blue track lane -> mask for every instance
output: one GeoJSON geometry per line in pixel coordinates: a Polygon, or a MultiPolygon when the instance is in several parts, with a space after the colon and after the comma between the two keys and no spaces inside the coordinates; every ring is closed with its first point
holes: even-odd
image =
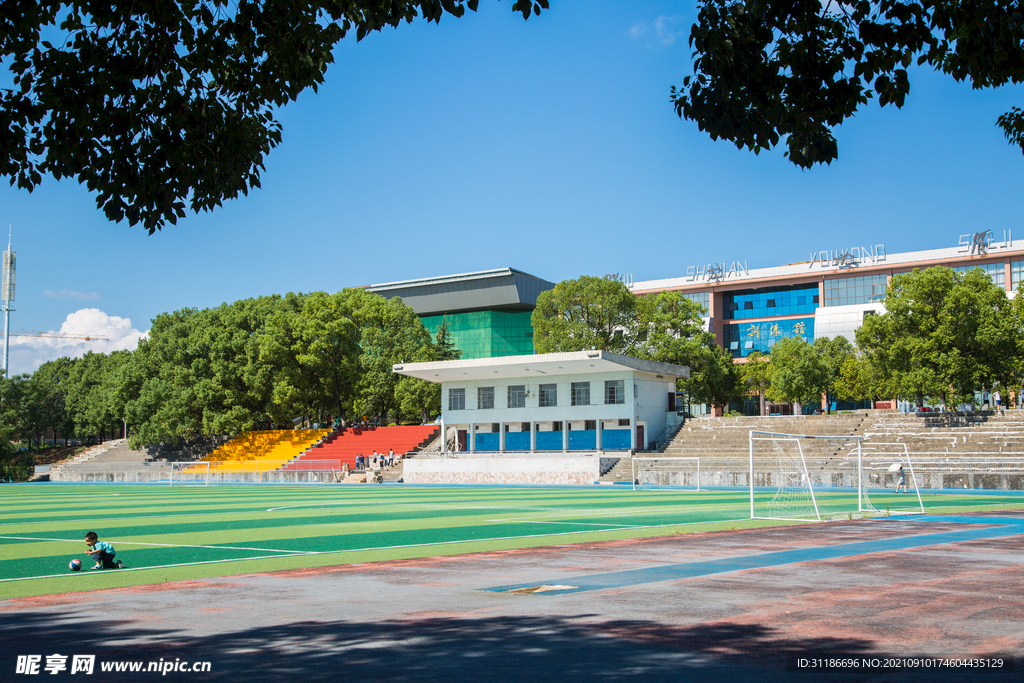
{"type": "MultiPolygon", "coordinates": [[[[726,559],[676,564],[640,569],[572,577],[563,577],[546,581],[501,586],[485,589],[494,593],[541,585],[572,585],[571,589],[544,591],[536,595],[552,595],[615,588],[656,582],[692,578],[716,574],[875,553],[1024,534],[1024,519],[989,516],[976,517],[962,516],[939,516],[925,515],[899,521],[975,524],[989,525],[988,527],[902,537],[775,552],[726,559]]],[[[890,520],[878,519],[882,524],[890,520]]]]}

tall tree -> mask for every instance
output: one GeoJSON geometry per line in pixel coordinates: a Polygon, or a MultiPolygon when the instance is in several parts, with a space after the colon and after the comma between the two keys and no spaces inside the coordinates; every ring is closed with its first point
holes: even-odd
{"type": "MultiPolygon", "coordinates": [[[[690,32],[690,44],[694,51],[694,76],[685,78],[682,87],[671,94],[678,116],[694,121],[715,140],[723,138],[757,153],[785,141],[789,161],[804,168],[838,158],[838,146],[831,132],[876,96],[880,106],[902,107],[911,88],[907,68],[913,63],[928,66],[979,89],[1024,82],[1024,23],[1018,2],[1007,0],[985,3],[932,0],[921,3],[905,0],[856,0],[848,2],[757,0],[701,0],[697,20],[690,32]]],[[[1010,142],[1024,149],[1024,112],[1015,106],[996,121],[1010,142]]]]}
{"type": "Polygon", "coordinates": [[[435,335],[436,359],[440,361],[457,360],[462,356],[462,351],[456,348],[451,336],[446,318],[442,318],[442,321],[435,335]]]}
{"type": "Polygon", "coordinates": [[[330,294],[316,292],[303,297],[296,297],[294,305],[281,310],[268,320],[266,333],[261,339],[261,361],[270,362],[277,370],[273,389],[274,402],[287,414],[317,414],[325,412],[336,417],[344,417],[356,390],[359,353],[357,325],[353,322],[349,302],[343,293],[330,294]]]}
{"type": "Polygon", "coordinates": [[[855,350],[853,345],[845,336],[839,335],[833,338],[822,337],[815,340],[813,344],[814,349],[823,363],[826,374],[826,382],[824,392],[826,396],[826,409],[830,414],[832,404],[837,400],[843,365],[851,358],[855,357],[855,350]]]}
{"type": "Polygon", "coordinates": [[[755,350],[747,356],[746,361],[741,367],[741,377],[746,390],[758,396],[759,402],[759,411],[761,415],[766,415],[766,401],[771,385],[771,376],[772,372],[771,357],[755,350]]]}
{"type": "Polygon", "coordinates": [[[650,330],[646,325],[640,325],[638,309],[644,305],[622,282],[591,276],[582,276],[574,280],[560,281],[555,287],[540,294],[531,321],[534,331],[534,346],[537,353],[580,351],[593,348],[628,355],[636,355],[646,349],[650,330]]]}
{"type": "MultiPolygon", "coordinates": [[[[72,2],[65,0],[13,0],[4,3],[0,33],[0,61],[10,70],[14,87],[0,89],[0,173],[31,192],[45,175],[75,178],[97,194],[97,204],[110,220],[141,224],[151,233],[185,215],[185,208],[207,211],[260,185],[265,155],[281,142],[281,128],[274,113],[308,88],[316,91],[333,59],[333,47],[353,30],[358,41],[373,31],[421,18],[438,23],[444,14],[457,17],[477,8],[478,0],[347,0],[343,2],[291,2],[287,0],[182,0],[153,3],[72,2]]],[[[548,0],[514,0],[512,8],[526,18],[548,6],[548,0]]]]}
{"type": "Polygon", "coordinates": [[[884,315],[869,316],[857,331],[857,344],[867,355],[888,388],[901,396],[911,396],[922,406],[926,395],[937,396],[946,405],[950,396],[971,396],[977,388],[1012,382],[1015,363],[1019,363],[1021,348],[1009,302],[1004,289],[996,285],[978,268],[962,274],[942,266],[894,276],[886,295],[884,315]]]}
{"type": "Polygon", "coordinates": [[[704,403],[717,408],[725,409],[729,403],[742,400],[744,393],[744,386],[741,366],[734,363],[730,353],[713,343],[709,343],[692,345],[685,364],[690,370],[690,378],[678,380],[678,386],[688,397],[690,403],[704,403]]]}
{"type": "Polygon", "coordinates": [[[803,339],[798,337],[780,339],[771,348],[771,370],[769,396],[774,399],[794,405],[794,413],[799,413],[800,405],[818,403],[828,384],[828,376],[825,364],[812,345],[803,339]]]}
{"type": "Polygon", "coordinates": [[[342,292],[348,297],[353,318],[359,329],[359,367],[360,377],[356,410],[358,415],[375,416],[379,421],[388,422],[388,416],[398,411],[400,404],[395,392],[401,377],[392,371],[392,366],[399,363],[435,359],[436,355],[431,336],[416,313],[398,297],[388,298],[353,287],[342,292]]]}

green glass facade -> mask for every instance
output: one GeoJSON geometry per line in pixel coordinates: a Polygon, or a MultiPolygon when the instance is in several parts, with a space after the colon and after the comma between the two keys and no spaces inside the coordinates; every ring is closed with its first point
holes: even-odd
{"type": "Polygon", "coordinates": [[[531,311],[475,311],[442,315],[422,316],[421,320],[434,337],[443,320],[447,321],[448,329],[455,347],[463,352],[462,359],[470,359],[533,354],[533,331],[531,323],[531,311]]]}

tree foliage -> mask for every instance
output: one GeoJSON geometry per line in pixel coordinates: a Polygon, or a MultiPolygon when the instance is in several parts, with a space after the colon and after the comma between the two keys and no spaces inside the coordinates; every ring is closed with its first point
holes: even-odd
{"type": "Polygon", "coordinates": [[[982,270],[975,269],[963,274],[944,267],[933,267],[894,276],[886,295],[884,315],[867,317],[856,333],[858,347],[864,351],[888,389],[900,397],[912,397],[922,406],[925,395],[938,396],[945,403],[949,397],[972,396],[977,388],[1010,384],[1021,356],[1020,327],[1004,289],[994,284],[982,270]]]}
{"type": "MultiPolygon", "coordinates": [[[[308,89],[316,90],[323,81],[336,44],[354,31],[357,41],[374,31],[420,18],[437,23],[444,14],[457,17],[477,8],[478,0],[237,0],[188,0],[121,3],[55,0],[13,0],[4,3],[0,32],[0,58],[12,73],[13,87],[0,90],[0,173],[19,187],[32,191],[45,176],[75,178],[96,194],[97,204],[110,220],[141,224],[151,233],[185,215],[185,209],[207,211],[258,186],[265,156],[281,142],[281,127],[274,112],[308,89]]],[[[548,6],[548,0],[514,0],[511,7],[526,18],[548,6]]]]}
{"type": "Polygon", "coordinates": [[[540,294],[531,321],[534,331],[534,346],[537,353],[568,352],[594,349],[635,356],[646,346],[651,330],[640,322],[641,299],[633,295],[622,282],[592,276],[582,276],[576,279],[560,281],[555,287],[540,294]]]}
{"type": "Polygon", "coordinates": [[[832,404],[839,398],[839,390],[841,385],[842,369],[849,359],[855,358],[856,354],[854,346],[846,337],[840,335],[833,338],[822,337],[815,340],[813,346],[823,365],[825,372],[825,384],[823,392],[826,396],[826,410],[830,413],[832,404]]]}
{"type": "MultiPolygon", "coordinates": [[[[907,69],[911,64],[926,65],[979,89],[1024,81],[1024,13],[1016,0],[999,0],[987,3],[964,3],[951,0],[931,0],[921,3],[898,0],[857,0],[850,2],[751,0],[701,0],[697,22],[691,29],[690,44],[694,51],[694,76],[685,78],[680,89],[673,88],[672,96],[678,116],[694,121],[715,140],[723,138],[757,153],[785,141],[790,162],[805,168],[837,159],[839,149],[831,132],[875,96],[880,106],[902,107],[911,88],[907,69]]],[[[1024,149],[1024,114],[1016,106],[996,121],[1010,142],[1024,149]]]]}
{"type": "Polygon", "coordinates": [[[799,337],[781,339],[772,346],[770,384],[767,395],[774,400],[788,403],[812,404],[820,402],[820,398],[828,386],[828,371],[825,363],[812,344],[799,337]]]}
{"type": "Polygon", "coordinates": [[[771,387],[771,378],[772,372],[771,357],[758,351],[754,351],[747,356],[746,361],[741,367],[741,376],[743,385],[746,391],[757,395],[759,399],[759,411],[764,414],[766,398],[771,387]]]}
{"type": "Polygon", "coordinates": [[[721,407],[741,396],[740,376],[728,354],[714,344],[714,335],[705,330],[702,316],[706,313],[700,305],[678,292],[668,291],[652,296],[636,297],[622,282],[589,276],[583,276],[574,280],[566,280],[540,295],[532,319],[535,349],[539,353],[578,351],[593,348],[641,358],[677,364],[690,368],[691,378],[678,381],[678,390],[687,395],[690,402],[706,403],[721,407]]]}

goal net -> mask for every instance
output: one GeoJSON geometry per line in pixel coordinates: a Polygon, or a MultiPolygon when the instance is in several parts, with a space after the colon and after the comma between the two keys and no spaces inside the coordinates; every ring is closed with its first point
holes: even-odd
{"type": "Polygon", "coordinates": [[[194,485],[207,486],[210,482],[210,462],[172,462],[170,473],[170,485],[194,485]]]}
{"type": "Polygon", "coordinates": [[[695,490],[700,491],[700,459],[695,457],[634,457],[631,464],[633,485],[633,490],[649,490],[669,487],[695,490]]]}
{"type": "Polygon", "coordinates": [[[751,431],[749,437],[750,514],[752,519],[819,520],[858,516],[923,513],[923,506],[913,473],[913,464],[905,447],[901,453],[891,455],[886,463],[866,461],[861,436],[813,436],[751,431]],[[893,474],[903,465],[907,493],[895,494],[883,487],[896,484],[887,473],[894,463],[893,474]]]}

